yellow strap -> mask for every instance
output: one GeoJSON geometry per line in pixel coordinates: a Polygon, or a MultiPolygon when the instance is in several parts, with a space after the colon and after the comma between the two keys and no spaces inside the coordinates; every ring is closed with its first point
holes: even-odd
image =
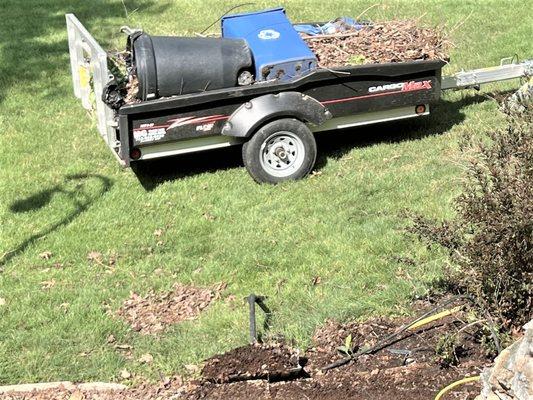
{"type": "Polygon", "coordinates": [[[419,321],[407,329],[411,330],[414,330],[422,326],[432,322],[443,318],[459,311],[464,307],[462,305],[456,307],[452,309],[445,310],[441,312],[428,317],[419,321]]]}
{"type": "Polygon", "coordinates": [[[86,88],[89,86],[90,80],[90,75],[89,71],[87,67],[83,65],[79,65],[78,68],[78,72],[80,81],[80,85],[82,88],[86,88]]]}
{"type": "Polygon", "coordinates": [[[478,381],[480,380],[480,376],[472,376],[474,377],[470,377],[464,378],[449,385],[442,389],[437,395],[434,400],[440,400],[444,394],[453,388],[460,385],[471,382],[478,381]]]}

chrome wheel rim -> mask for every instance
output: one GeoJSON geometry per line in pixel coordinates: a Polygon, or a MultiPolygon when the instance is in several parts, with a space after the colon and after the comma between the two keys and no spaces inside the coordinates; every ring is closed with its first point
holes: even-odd
{"type": "Polygon", "coordinates": [[[260,162],[263,169],[272,176],[281,178],[289,176],[298,170],[303,164],[305,157],[305,149],[303,143],[300,138],[291,132],[285,131],[281,131],[273,134],[266,139],[261,146],[260,151],[260,162]]]}

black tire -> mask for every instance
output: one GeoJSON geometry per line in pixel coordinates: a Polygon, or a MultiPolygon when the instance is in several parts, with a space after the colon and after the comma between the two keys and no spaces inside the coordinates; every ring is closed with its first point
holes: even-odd
{"type": "Polygon", "coordinates": [[[310,173],[315,163],[317,152],[316,142],[313,134],[306,125],[297,119],[285,118],[270,122],[261,127],[243,146],[242,153],[244,164],[249,173],[256,182],[274,184],[284,181],[302,179],[310,173]]]}

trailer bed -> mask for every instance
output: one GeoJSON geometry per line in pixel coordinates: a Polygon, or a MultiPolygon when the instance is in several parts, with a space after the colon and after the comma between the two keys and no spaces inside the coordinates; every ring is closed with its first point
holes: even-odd
{"type": "Polygon", "coordinates": [[[163,154],[169,155],[209,148],[225,146],[242,142],[231,136],[223,137],[223,127],[237,109],[254,98],[275,93],[296,92],[312,97],[325,106],[331,115],[328,124],[310,127],[314,131],[340,128],[391,119],[414,117],[429,113],[429,104],[436,102],[440,96],[440,84],[442,61],[423,61],[410,63],[363,66],[341,69],[334,71],[320,69],[294,82],[261,84],[172,97],[124,106],[118,111],[121,136],[121,158],[125,158],[133,147],[142,151],[141,159],[155,158],[163,154]],[[415,109],[419,105],[426,105],[426,110],[417,113],[415,109]]]}

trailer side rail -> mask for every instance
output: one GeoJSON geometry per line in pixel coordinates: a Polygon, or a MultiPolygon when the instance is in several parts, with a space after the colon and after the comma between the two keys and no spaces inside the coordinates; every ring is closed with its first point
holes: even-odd
{"type": "Polygon", "coordinates": [[[74,14],[66,14],[71,71],[75,96],[80,99],[84,108],[93,112],[93,100],[94,102],[98,129],[100,134],[104,140],[118,158],[117,154],[120,143],[116,140],[116,134],[114,116],[113,110],[106,105],[102,100],[102,96],[103,90],[110,78],[108,67],[108,63],[107,54],[77,18],[74,14]]]}
{"type": "Polygon", "coordinates": [[[520,63],[513,63],[513,58],[506,58],[501,60],[500,65],[495,67],[484,68],[467,71],[462,71],[450,76],[442,76],[441,90],[458,89],[463,89],[477,86],[484,84],[508,80],[533,75],[533,60],[527,60],[520,63]]]}

